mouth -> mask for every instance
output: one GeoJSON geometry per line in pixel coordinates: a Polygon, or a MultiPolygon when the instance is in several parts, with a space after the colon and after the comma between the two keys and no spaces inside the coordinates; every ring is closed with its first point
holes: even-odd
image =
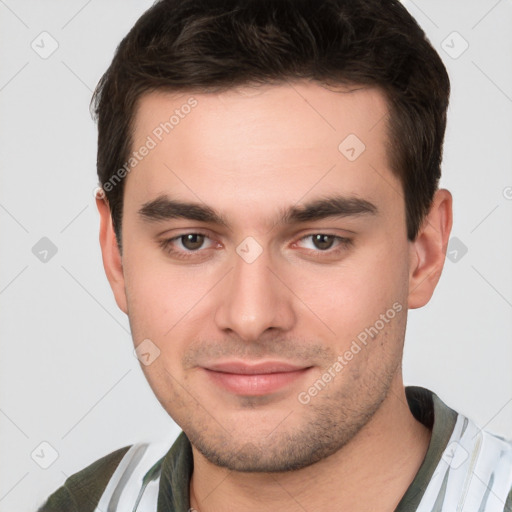
{"type": "Polygon", "coordinates": [[[277,361],[269,361],[252,364],[240,361],[229,361],[231,362],[218,363],[202,367],[211,381],[216,385],[227,391],[238,395],[249,396],[260,396],[270,394],[278,391],[292,384],[304,376],[312,367],[299,366],[277,361]]]}

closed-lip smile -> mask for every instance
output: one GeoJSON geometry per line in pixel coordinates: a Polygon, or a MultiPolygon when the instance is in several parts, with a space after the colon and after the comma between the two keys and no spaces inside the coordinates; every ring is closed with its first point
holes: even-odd
{"type": "Polygon", "coordinates": [[[303,376],[311,367],[309,366],[297,365],[280,361],[265,361],[256,363],[243,361],[224,361],[205,365],[202,367],[206,372],[210,379],[225,390],[239,395],[252,396],[265,395],[277,391],[282,388],[303,376]]]}

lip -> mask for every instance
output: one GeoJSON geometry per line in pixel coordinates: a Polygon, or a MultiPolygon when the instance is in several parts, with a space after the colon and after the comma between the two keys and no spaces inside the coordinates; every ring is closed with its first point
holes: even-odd
{"type": "Polygon", "coordinates": [[[228,391],[235,394],[247,396],[258,396],[270,394],[279,390],[291,384],[302,377],[311,367],[299,366],[283,362],[275,361],[269,361],[251,364],[239,361],[233,361],[229,362],[218,363],[202,367],[208,376],[215,384],[228,391]]]}

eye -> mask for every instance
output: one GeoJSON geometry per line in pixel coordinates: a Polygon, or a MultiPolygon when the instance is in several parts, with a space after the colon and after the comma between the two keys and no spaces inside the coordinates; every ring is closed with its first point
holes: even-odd
{"type": "Polygon", "coordinates": [[[346,244],[350,243],[350,239],[334,235],[330,235],[323,233],[313,233],[315,234],[303,236],[300,240],[303,241],[308,239],[312,240],[310,245],[314,246],[308,248],[318,249],[321,251],[325,251],[331,248],[337,241],[337,245],[342,244],[346,244]]]}
{"type": "Polygon", "coordinates": [[[201,253],[205,250],[213,247],[214,243],[206,234],[195,232],[185,233],[178,236],[160,241],[159,244],[165,252],[174,257],[185,259],[201,253]]]}
{"type": "Polygon", "coordinates": [[[206,236],[198,233],[190,233],[185,235],[182,235],[177,239],[180,240],[183,247],[190,251],[194,251],[200,248],[203,244],[206,236]]]}
{"type": "Polygon", "coordinates": [[[330,249],[333,245],[336,239],[335,235],[321,234],[315,234],[313,235],[309,235],[308,238],[311,238],[312,243],[315,248],[322,250],[326,250],[330,249]]]}
{"type": "Polygon", "coordinates": [[[352,239],[324,233],[313,233],[303,237],[293,245],[299,246],[306,249],[306,253],[315,258],[336,257],[341,256],[353,243],[352,239]]]}

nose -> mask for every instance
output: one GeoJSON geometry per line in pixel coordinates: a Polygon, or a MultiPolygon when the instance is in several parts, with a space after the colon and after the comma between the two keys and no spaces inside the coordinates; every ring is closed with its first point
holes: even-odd
{"type": "Polygon", "coordinates": [[[294,325],[296,318],[293,307],[293,295],[279,277],[279,271],[272,264],[268,251],[264,250],[256,259],[245,258],[237,253],[234,254],[234,266],[221,285],[223,290],[215,316],[215,320],[217,327],[225,332],[235,333],[242,339],[249,342],[256,341],[266,333],[273,330],[278,334],[290,330],[294,325]]]}

